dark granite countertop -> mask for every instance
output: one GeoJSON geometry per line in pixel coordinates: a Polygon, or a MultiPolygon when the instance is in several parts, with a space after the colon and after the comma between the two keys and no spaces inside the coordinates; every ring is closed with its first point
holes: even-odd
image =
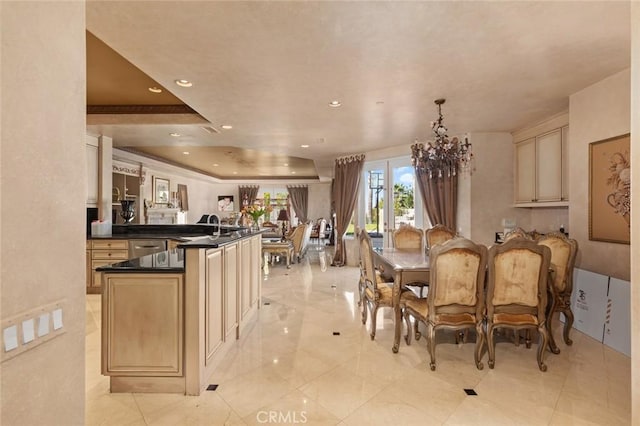
{"type": "Polygon", "coordinates": [[[142,273],[146,272],[159,273],[184,273],[184,249],[173,249],[148,255],[138,258],[96,268],[96,271],[108,273],[123,273],[138,272],[142,273]]]}
{"type": "Polygon", "coordinates": [[[225,225],[221,225],[197,224],[165,225],[141,225],[132,224],[128,225],[112,225],[112,234],[107,236],[92,236],[88,238],[97,240],[114,239],[171,239],[184,242],[188,242],[194,237],[204,237],[211,235],[218,231],[224,235],[245,230],[247,228],[225,225]]]}

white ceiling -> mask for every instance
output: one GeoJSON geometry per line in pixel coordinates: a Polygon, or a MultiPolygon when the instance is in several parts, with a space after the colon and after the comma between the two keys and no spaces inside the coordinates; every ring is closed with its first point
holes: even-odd
{"type": "MultiPolygon", "coordinates": [[[[630,7],[628,2],[342,2],[88,1],[87,6],[87,29],[182,100],[218,129],[223,124],[232,124],[234,129],[208,136],[197,124],[180,128],[186,139],[176,144],[200,146],[233,146],[314,160],[320,176],[330,174],[334,157],[395,146],[409,146],[415,139],[424,140],[430,138],[430,122],[436,118],[435,98],[444,97],[443,115],[450,133],[512,131],[568,109],[568,95],[630,66],[630,7]],[[185,89],[174,84],[174,79],[191,79],[193,87],[185,89]],[[335,99],[342,101],[341,108],[329,108],[328,102],[335,99]]],[[[112,124],[94,125],[93,130],[113,135],[115,146],[168,145],[165,128],[112,124]]]]}

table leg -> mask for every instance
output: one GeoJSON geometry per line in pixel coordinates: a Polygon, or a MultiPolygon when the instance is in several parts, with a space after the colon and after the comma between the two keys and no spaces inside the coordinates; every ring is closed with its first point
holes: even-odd
{"type": "Polygon", "coordinates": [[[394,313],[394,324],[395,328],[394,333],[394,344],[392,349],[393,353],[398,353],[402,329],[402,317],[400,303],[401,285],[402,279],[401,272],[396,271],[394,279],[393,292],[392,296],[394,313]]]}
{"type": "Polygon", "coordinates": [[[398,353],[399,349],[401,330],[402,326],[401,325],[402,320],[401,315],[401,310],[399,306],[394,306],[394,317],[395,325],[394,344],[392,349],[393,353],[398,353]]]}
{"type": "Polygon", "coordinates": [[[291,268],[290,263],[290,257],[291,257],[289,252],[288,249],[285,253],[286,259],[287,269],[289,269],[291,268]]]}

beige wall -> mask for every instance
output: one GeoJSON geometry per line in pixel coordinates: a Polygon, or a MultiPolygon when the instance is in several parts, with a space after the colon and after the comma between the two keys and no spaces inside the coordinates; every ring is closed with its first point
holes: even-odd
{"type": "Polygon", "coordinates": [[[472,176],[460,179],[462,185],[469,184],[470,188],[468,212],[470,228],[468,234],[463,232],[464,236],[482,244],[491,245],[495,239],[495,232],[503,229],[502,222],[503,218],[515,219],[519,226],[528,227],[529,214],[528,209],[517,209],[513,207],[513,149],[512,136],[508,133],[474,133],[470,135],[475,159],[475,170],[472,176]],[[471,179],[468,183],[465,179],[471,179]]]}
{"type": "Polygon", "coordinates": [[[85,153],[85,2],[1,2],[0,25],[2,44],[1,106],[2,110],[0,183],[1,209],[1,319],[63,299],[63,320],[66,333],[6,361],[1,364],[1,425],[78,425],[84,423],[85,283],[84,257],[85,239],[86,158],[85,153]]]}
{"type": "Polygon", "coordinates": [[[570,96],[569,175],[570,200],[569,217],[569,227],[572,238],[577,240],[580,248],[576,263],[577,267],[625,280],[630,280],[630,245],[608,243],[589,240],[588,225],[589,193],[589,143],[624,134],[630,132],[630,70],[628,69],[611,76],[570,96]]]}
{"type": "MultiPolygon", "coordinates": [[[[142,162],[146,175],[146,180],[141,189],[142,199],[152,200],[152,183],[154,175],[170,180],[170,191],[176,191],[178,183],[187,185],[189,198],[189,209],[187,217],[188,223],[194,223],[204,214],[216,213],[221,217],[227,216],[228,212],[218,212],[218,196],[229,195],[234,196],[234,210],[238,212],[241,207],[238,186],[245,183],[235,182],[231,183],[223,182],[213,178],[123,151],[115,150],[115,157],[120,161],[129,162],[136,165],[142,162]]],[[[309,187],[309,197],[308,214],[311,221],[321,217],[329,218],[330,208],[330,183],[307,183],[309,187]]],[[[286,184],[301,182],[275,181],[253,181],[248,183],[259,185],[259,195],[268,190],[273,198],[277,192],[287,193],[286,184]]]]}
{"type": "MultiPolygon", "coordinates": [[[[634,198],[632,199],[631,259],[637,259],[631,265],[631,334],[632,370],[632,395],[631,399],[632,415],[632,424],[636,425],[640,424],[640,287],[638,283],[640,279],[640,262],[636,261],[640,258],[640,207],[634,198]]],[[[631,68],[631,124],[632,189],[640,187],[640,174],[632,171],[640,169],[640,3],[634,2],[631,7],[632,37],[631,68]]]]}

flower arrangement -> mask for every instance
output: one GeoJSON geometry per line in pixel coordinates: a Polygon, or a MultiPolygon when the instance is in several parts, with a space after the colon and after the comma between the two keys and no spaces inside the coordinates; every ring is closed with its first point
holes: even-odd
{"type": "Polygon", "coordinates": [[[252,217],[254,223],[257,223],[258,219],[262,216],[266,214],[271,212],[272,210],[271,206],[250,205],[245,207],[242,211],[246,213],[252,217]]]}

